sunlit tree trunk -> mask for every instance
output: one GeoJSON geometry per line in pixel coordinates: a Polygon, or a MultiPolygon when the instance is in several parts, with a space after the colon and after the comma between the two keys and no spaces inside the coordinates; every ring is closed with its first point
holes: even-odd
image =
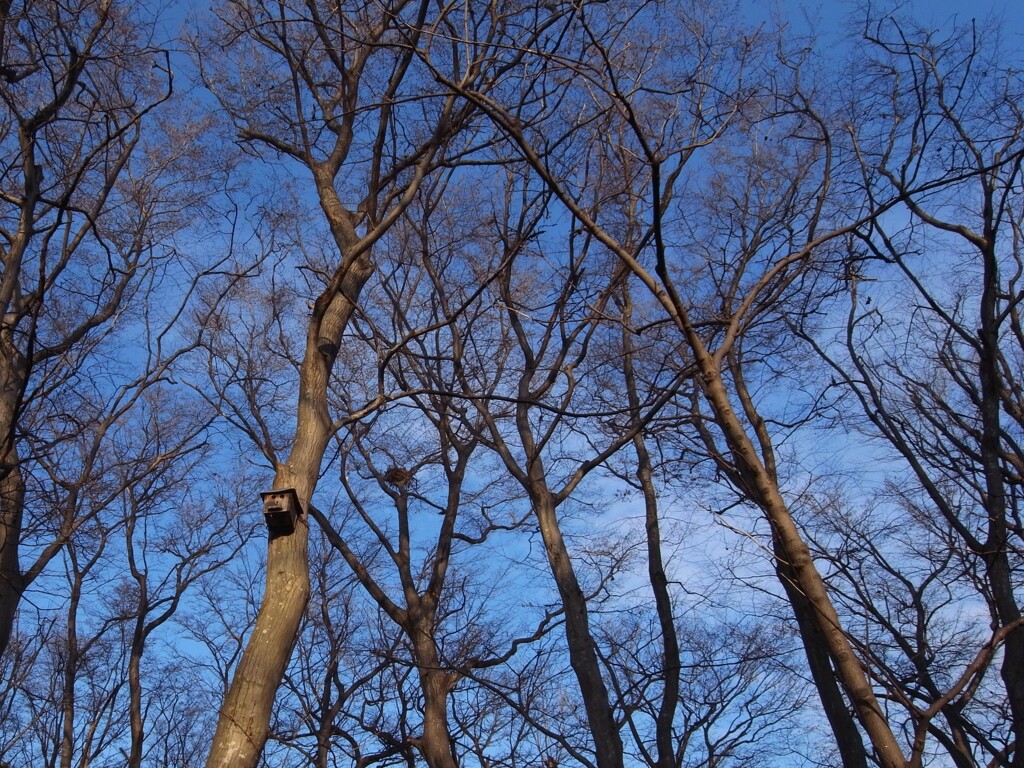
{"type": "Polygon", "coordinates": [[[417,605],[408,610],[409,626],[408,630],[412,643],[424,701],[423,716],[423,732],[417,745],[429,768],[459,768],[452,749],[453,743],[448,720],[448,700],[456,679],[453,673],[443,668],[434,636],[434,609],[425,605],[417,605]]]}
{"type": "Polygon", "coordinates": [[[732,460],[742,488],[763,511],[771,525],[779,557],[793,577],[793,585],[805,597],[817,628],[833,662],[836,674],[850,698],[859,719],[870,739],[879,763],[886,768],[904,768],[906,761],[862,666],[845,634],[824,582],[813,561],[809,548],[798,530],[778,489],[760,459],[746,431],[734,411],[717,365],[684,318],[682,326],[688,337],[701,370],[704,391],[732,453],[732,460]]]}
{"type": "Polygon", "coordinates": [[[527,488],[544,544],[547,560],[558,591],[565,622],[565,633],[570,664],[578,682],[596,752],[596,761],[599,768],[620,768],[623,764],[623,744],[610,702],[608,690],[602,675],[596,647],[590,628],[589,613],[585,597],[579,583],[558,524],[556,506],[544,478],[543,465],[539,456],[534,455],[529,464],[529,482],[527,488]]]}
{"type": "MultiPolygon", "coordinates": [[[[265,590],[251,637],[237,667],[223,705],[207,764],[208,768],[239,768],[256,765],[266,741],[276,693],[292,653],[310,592],[308,565],[308,516],[301,515],[292,534],[269,537],[265,590]]],[[[304,510],[308,507],[319,476],[323,456],[333,431],[327,405],[328,379],[340,346],[342,333],[349,320],[362,287],[373,272],[367,258],[347,259],[341,270],[338,290],[320,295],[307,331],[305,353],[300,374],[295,442],[287,460],[276,468],[274,489],[293,488],[304,510]]]]}

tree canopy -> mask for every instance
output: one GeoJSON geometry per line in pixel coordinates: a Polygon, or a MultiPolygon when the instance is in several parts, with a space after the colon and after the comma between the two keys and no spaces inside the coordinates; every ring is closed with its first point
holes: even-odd
{"type": "Polygon", "coordinates": [[[925,21],[909,7],[851,7],[841,30],[760,18],[746,5],[575,0],[464,3],[223,0],[171,28],[182,11],[111,0],[0,0],[0,767],[180,766],[722,768],[734,765],[1024,767],[1024,321],[1024,69],[1020,44],[998,18],[925,21]]]}

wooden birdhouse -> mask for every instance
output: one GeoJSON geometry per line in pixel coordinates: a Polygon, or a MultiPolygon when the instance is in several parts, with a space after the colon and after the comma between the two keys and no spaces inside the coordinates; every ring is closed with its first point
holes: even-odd
{"type": "Polygon", "coordinates": [[[266,523],[271,537],[289,535],[294,532],[296,519],[301,516],[302,512],[301,506],[295,490],[291,488],[285,488],[261,493],[266,523]]]}

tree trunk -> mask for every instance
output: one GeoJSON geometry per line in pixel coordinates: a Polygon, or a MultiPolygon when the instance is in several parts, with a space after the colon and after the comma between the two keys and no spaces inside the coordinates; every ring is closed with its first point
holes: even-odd
{"type": "Polygon", "coordinates": [[[25,489],[19,458],[16,448],[12,444],[3,455],[0,471],[0,658],[4,654],[9,644],[13,629],[17,610],[24,588],[19,559],[19,547],[22,525],[25,489]]]}
{"type": "MultiPolygon", "coordinates": [[[[980,335],[979,375],[981,387],[981,410],[982,428],[980,449],[985,488],[985,508],[988,513],[988,528],[982,555],[999,626],[1007,626],[1021,619],[1021,611],[1016,599],[1008,553],[1009,543],[1006,492],[1002,466],[1001,388],[1003,384],[1000,368],[999,265],[995,247],[995,235],[992,229],[993,213],[990,191],[985,198],[985,246],[982,251],[985,276],[980,306],[980,335]]],[[[1007,693],[1015,745],[1010,764],[1015,768],[1024,768],[1024,630],[1018,628],[1007,637],[1000,671],[1007,693]]]]}
{"type": "Polygon", "coordinates": [[[825,641],[815,621],[813,608],[797,586],[794,571],[781,559],[781,546],[775,542],[776,570],[780,582],[784,588],[796,619],[812,678],[824,711],[836,741],[836,745],[844,768],[867,768],[867,754],[856,723],[838,686],[825,641]]]}
{"type": "MultiPolygon", "coordinates": [[[[589,630],[589,616],[585,598],[580,587],[558,524],[554,499],[535,476],[531,481],[530,496],[539,525],[551,571],[557,586],[564,612],[566,634],[570,663],[578,681],[591,733],[594,740],[598,768],[623,768],[623,746],[602,675],[594,641],[589,630]]],[[[539,457],[532,462],[531,473],[542,472],[539,457]]]]}
{"type": "Polygon", "coordinates": [[[127,761],[128,768],[141,768],[143,760],[143,749],[145,737],[145,725],[142,698],[141,663],[146,641],[145,622],[149,608],[148,585],[146,579],[140,579],[139,584],[140,592],[139,601],[131,638],[128,672],[129,705],[130,746],[127,761]]]}
{"type": "Polygon", "coordinates": [[[638,457],[637,477],[642,489],[645,505],[645,522],[649,580],[654,594],[656,610],[662,635],[662,680],[664,687],[656,721],[656,741],[658,753],[656,768],[675,768],[675,737],[673,727],[680,689],[681,659],[670,594],[662,554],[656,489],[653,482],[650,456],[643,438],[639,433],[633,441],[638,457]]]}
{"type": "Polygon", "coordinates": [[[0,418],[0,658],[4,655],[12,635],[17,609],[26,585],[20,567],[19,553],[23,522],[25,495],[25,484],[16,439],[16,420],[26,374],[19,354],[13,342],[13,328],[4,327],[0,332],[0,418]]]}
{"type": "Polygon", "coordinates": [[[736,468],[750,497],[763,511],[771,525],[776,546],[776,556],[792,576],[793,586],[807,600],[808,612],[818,630],[835,668],[836,675],[850,699],[875,751],[878,762],[884,768],[904,768],[907,763],[857,656],[844,632],[823,580],[814,563],[809,549],[799,532],[777,487],[761,462],[747,433],[732,407],[719,368],[690,327],[684,325],[702,375],[704,393],[732,450],[736,468]]]}
{"type": "MultiPolygon", "coordinates": [[[[308,565],[308,519],[304,512],[290,535],[274,535],[269,539],[265,591],[252,634],[235,672],[223,705],[206,768],[255,768],[267,739],[274,700],[292,654],[310,592],[308,565]]],[[[329,378],[343,334],[360,292],[373,270],[366,255],[342,262],[340,288],[333,295],[325,293],[317,302],[307,333],[305,354],[300,372],[299,395],[295,441],[287,462],[277,466],[273,489],[294,488],[303,510],[307,508],[317,483],[324,454],[332,432],[326,397],[329,378]]]]}
{"type": "Polygon", "coordinates": [[[427,611],[415,610],[410,606],[410,615],[422,614],[413,619],[415,623],[409,627],[409,635],[413,642],[417,668],[424,698],[423,721],[423,733],[417,745],[429,768],[459,768],[452,748],[452,738],[449,730],[447,706],[448,697],[453,687],[454,678],[451,672],[441,668],[436,643],[433,636],[433,610],[427,611]]]}
{"type": "Polygon", "coordinates": [[[77,630],[77,613],[82,593],[82,578],[72,552],[73,572],[73,580],[69,599],[65,637],[66,644],[64,649],[65,657],[62,678],[63,685],[61,706],[62,714],[62,726],[59,768],[71,768],[74,758],[74,737],[76,713],[76,703],[75,699],[80,653],[77,630]]]}

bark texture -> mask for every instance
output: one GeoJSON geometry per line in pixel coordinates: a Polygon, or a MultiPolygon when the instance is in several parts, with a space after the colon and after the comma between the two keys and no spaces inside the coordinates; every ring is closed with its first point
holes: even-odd
{"type": "Polygon", "coordinates": [[[21,536],[25,490],[18,454],[13,445],[4,452],[0,469],[0,656],[6,650],[12,634],[16,613],[24,588],[19,556],[19,541],[21,536]]]}
{"type": "Polygon", "coordinates": [[[429,768],[459,768],[452,747],[453,741],[449,730],[447,710],[449,695],[454,687],[455,677],[451,672],[442,668],[433,630],[435,612],[431,609],[418,617],[421,611],[410,611],[410,620],[414,622],[410,630],[424,702],[423,713],[423,731],[417,745],[429,768]]]}
{"type": "MultiPolygon", "coordinates": [[[[257,765],[266,741],[276,693],[292,654],[310,592],[308,565],[308,516],[302,513],[292,534],[275,536],[269,539],[265,592],[252,633],[227,692],[207,763],[207,768],[251,768],[257,765]]],[[[319,476],[321,463],[332,431],[326,398],[328,381],[345,329],[361,289],[373,272],[368,257],[345,260],[337,276],[338,290],[331,287],[318,300],[308,329],[304,360],[301,368],[295,441],[287,461],[277,467],[273,489],[294,488],[304,510],[308,508],[319,476]]]]}
{"type": "Polygon", "coordinates": [[[607,687],[602,676],[596,648],[589,626],[589,612],[558,524],[554,500],[543,484],[540,458],[536,457],[532,463],[531,475],[540,473],[531,479],[530,496],[544,543],[549,566],[558,590],[564,612],[566,637],[570,663],[577,679],[596,751],[596,761],[599,768],[621,768],[623,764],[623,744],[610,702],[607,687]]]}
{"type": "Polygon", "coordinates": [[[815,620],[814,610],[796,585],[795,575],[781,557],[781,548],[776,543],[776,571],[780,582],[784,588],[795,617],[812,678],[824,711],[836,741],[836,746],[844,768],[867,768],[867,754],[855,720],[848,707],[837,682],[825,641],[815,620]]]}
{"type": "Polygon", "coordinates": [[[799,532],[779,491],[760,459],[740,420],[733,409],[718,366],[689,328],[692,343],[702,375],[705,394],[715,414],[716,419],[732,450],[734,464],[745,490],[760,507],[771,525],[779,557],[787,571],[792,574],[793,586],[806,600],[815,624],[834,664],[836,675],[842,684],[874,748],[878,762],[885,768],[904,768],[907,763],[862,666],[844,632],[823,580],[814,563],[809,549],[799,532]]]}

